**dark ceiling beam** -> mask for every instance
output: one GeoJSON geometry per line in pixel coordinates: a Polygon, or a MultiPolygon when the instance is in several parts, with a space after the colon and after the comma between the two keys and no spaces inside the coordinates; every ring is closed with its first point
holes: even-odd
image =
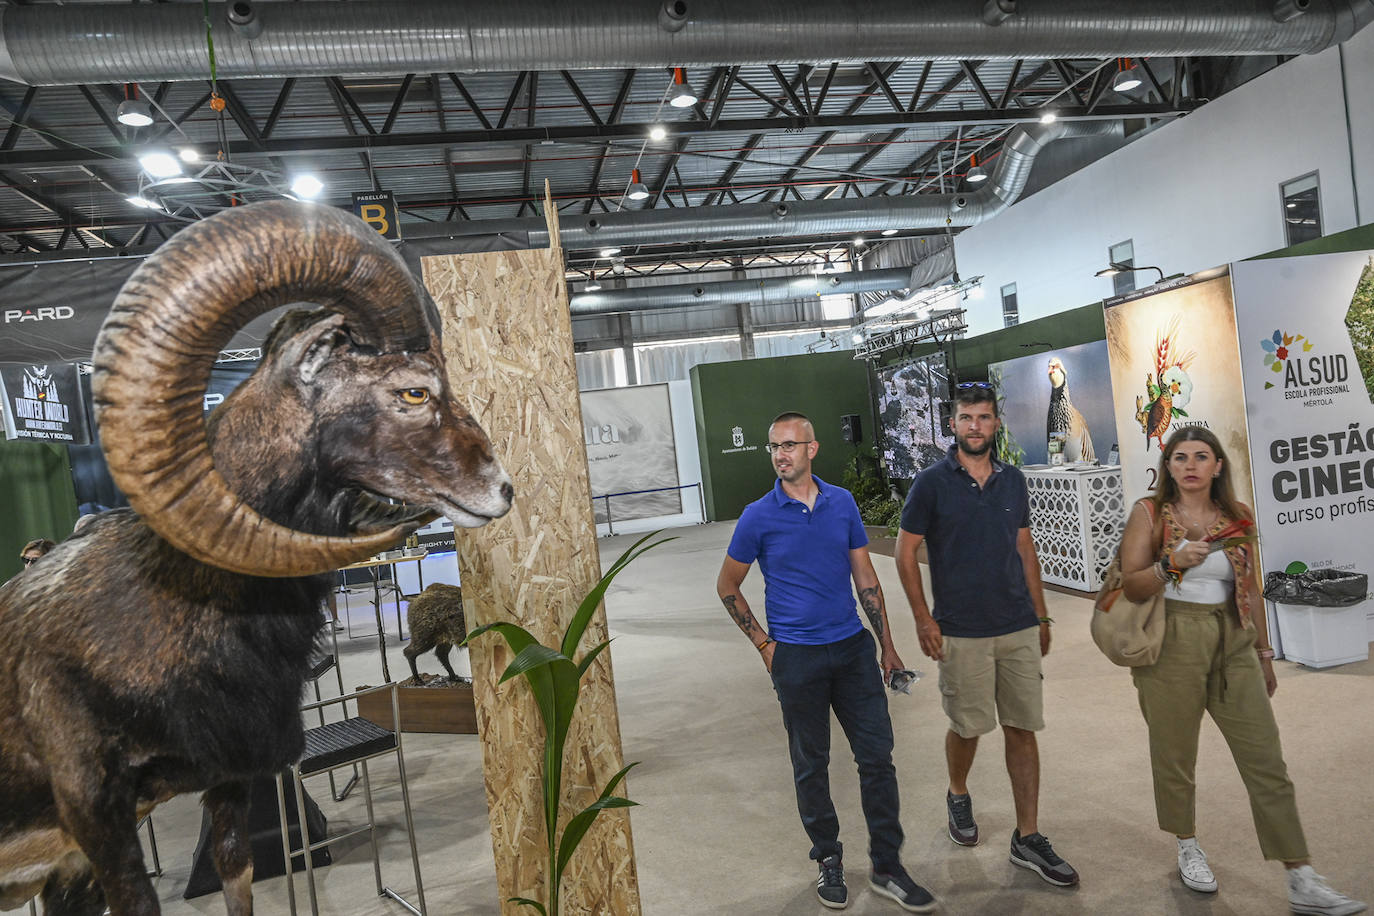
{"type": "Polygon", "coordinates": [[[916,111],[933,65],[933,61],[927,59],[924,63],[916,86],[913,91],[911,99],[906,109],[908,111],[916,111]]]}
{"type": "Polygon", "coordinates": [[[994,107],[1001,109],[1006,109],[1015,94],[1016,84],[1023,62],[1024,61],[1018,59],[1014,64],[1011,73],[1008,78],[1005,88],[1000,98],[994,107]]]}
{"type": "MultiPolygon", "coordinates": [[[[444,157],[446,177],[455,203],[452,210],[461,215],[465,219],[471,219],[461,203],[461,194],[457,182],[454,170],[453,150],[445,146],[444,151],[444,157]]],[[[436,121],[441,132],[447,129],[447,119],[443,97],[442,82],[440,75],[436,73],[429,76],[429,89],[436,104],[436,121]]],[[[452,213],[446,218],[451,221],[453,217],[452,213]]]]}
{"type": "Polygon", "coordinates": [[[447,75],[464,99],[470,110],[486,130],[492,130],[493,126],[479,105],[472,96],[457,74],[450,71],[447,75]]]}
{"type": "Polygon", "coordinates": [[[889,84],[885,75],[882,74],[877,64],[871,61],[864,64],[875,83],[885,96],[894,112],[904,112],[904,107],[889,84]]]}
{"type": "Polygon", "coordinates": [[[86,99],[94,111],[109,130],[117,142],[122,142],[126,139],[124,131],[120,125],[109,113],[109,104],[100,102],[92,92],[89,86],[83,84],[77,87],[80,92],[86,99]]]}
{"type": "Polygon", "coordinates": [[[336,102],[342,109],[342,104],[346,104],[348,108],[358,120],[369,136],[376,136],[377,132],[361,107],[343,82],[340,77],[328,77],[327,81],[333,90],[336,102]]]}
{"type": "Polygon", "coordinates": [[[740,69],[740,66],[734,66],[729,69],[722,87],[717,94],[708,121],[708,126],[713,129],[717,127],[726,104],[732,87],[740,69]]]}
{"type": "Polygon", "coordinates": [[[529,71],[520,71],[517,75],[500,117],[496,125],[498,129],[504,128],[508,122],[524,82],[529,75],[529,71]]]}
{"type": "Polygon", "coordinates": [[[51,228],[73,228],[85,233],[102,246],[109,247],[123,247],[123,243],[113,237],[107,237],[102,229],[89,227],[90,220],[85,215],[64,206],[58,201],[25,187],[25,183],[20,176],[0,172],[0,181],[7,185],[6,190],[20,197],[29,203],[52,214],[62,221],[63,225],[51,228]]]}
{"type": "Polygon", "coordinates": [[[961,68],[982,99],[986,107],[993,109],[1004,107],[997,104],[977,74],[977,68],[984,62],[977,60],[972,61],[960,60],[961,68]]]}
{"type": "Polygon", "coordinates": [[[256,145],[260,145],[263,139],[254,119],[237,94],[232,83],[227,80],[219,80],[217,87],[226,103],[226,110],[241,132],[248,140],[256,145]]]}
{"type": "Polygon", "coordinates": [[[270,137],[296,83],[295,78],[288,78],[283,82],[261,134],[263,139],[270,137]]]}
{"type": "Polygon", "coordinates": [[[1067,66],[1062,60],[1054,59],[1051,63],[1064,84],[1064,88],[1072,95],[1077,106],[1085,107],[1086,103],[1082,94],[1077,87],[1077,80],[1069,72],[1067,66]]]}
{"type": "Polygon", "coordinates": [[[613,125],[621,123],[627,98],[637,72],[634,68],[630,68],[626,71],[606,123],[613,125]]]}
{"type": "MultiPolygon", "coordinates": [[[[273,138],[255,144],[247,140],[230,141],[225,151],[228,156],[259,152],[273,155],[306,154],[314,152],[372,149],[407,149],[466,144],[517,144],[547,140],[572,143],[624,139],[641,140],[651,125],[643,123],[594,125],[588,124],[539,127],[510,127],[492,131],[474,130],[399,133],[361,137],[355,131],[349,136],[273,138]]],[[[669,132],[680,136],[727,132],[750,133],[762,131],[812,129],[855,130],[941,125],[1012,125],[1037,121],[1039,114],[1031,109],[981,110],[940,110],[792,117],[721,119],[713,129],[708,122],[688,121],[671,122],[669,132]]],[[[0,150],[0,167],[78,165],[131,159],[131,151],[123,146],[99,148],[65,148],[57,150],[0,150]]],[[[1101,105],[1090,115],[1095,119],[1167,117],[1186,113],[1197,106],[1191,102],[1174,105],[1132,102],[1127,104],[1101,105]]],[[[1085,109],[1070,107],[1058,110],[1062,120],[1090,117],[1085,109]]],[[[212,159],[217,149],[213,143],[186,143],[212,159]]]]}
{"type": "Polygon", "coordinates": [[[820,116],[824,102],[838,69],[838,62],[833,62],[828,67],[827,74],[819,91],[817,98],[813,107],[813,115],[820,116]]]}
{"type": "Polygon", "coordinates": [[[778,85],[784,92],[792,104],[796,114],[806,116],[814,113],[810,109],[797,94],[796,90],[782,72],[781,68],[776,65],[769,65],[769,69],[778,85]]]}
{"type": "Polygon", "coordinates": [[[604,122],[595,108],[589,101],[568,70],[560,70],[559,72],[589,118],[598,126],[602,126],[604,122]]]}
{"type": "Polygon", "coordinates": [[[405,74],[381,130],[381,134],[389,134],[391,131],[410,90],[415,74],[405,74]]]}
{"type": "Polygon", "coordinates": [[[13,112],[11,118],[11,123],[0,146],[0,150],[8,150],[13,148],[26,126],[25,120],[38,91],[37,87],[28,87],[20,104],[13,112]]]}

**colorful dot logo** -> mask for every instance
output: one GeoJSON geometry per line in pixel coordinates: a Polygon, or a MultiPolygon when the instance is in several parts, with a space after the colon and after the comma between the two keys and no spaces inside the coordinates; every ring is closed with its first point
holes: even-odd
{"type": "MultiPolygon", "coordinates": [[[[1265,364],[1271,371],[1278,373],[1283,371],[1293,347],[1300,343],[1303,352],[1311,351],[1313,345],[1303,334],[1288,334],[1276,329],[1269,338],[1263,339],[1259,342],[1264,351],[1265,364]]],[[[1275,387],[1274,383],[1266,381],[1264,386],[1266,390],[1275,387]]]]}

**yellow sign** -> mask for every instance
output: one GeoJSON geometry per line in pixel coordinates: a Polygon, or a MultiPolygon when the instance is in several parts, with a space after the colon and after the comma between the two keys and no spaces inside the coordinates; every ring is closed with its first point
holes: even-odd
{"type": "Polygon", "coordinates": [[[353,212],[389,240],[399,240],[401,236],[399,225],[399,214],[393,193],[389,191],[352,193],[353,212]]]}

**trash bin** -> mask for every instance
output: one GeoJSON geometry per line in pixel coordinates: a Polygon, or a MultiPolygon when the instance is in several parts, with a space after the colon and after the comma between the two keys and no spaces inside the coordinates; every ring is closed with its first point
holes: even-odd
{"type": "Polygon", "coordinates": [[[1275,602],[1283,654],[1288,659],[1316,669],[1367,659],[1369,646],[1367,614],[1364,604],[1368,594],[1367,574],[1340,570],[1303,570],[1290,572],[1270,572],[1265,579],[1264,597],[1275,602]]]}

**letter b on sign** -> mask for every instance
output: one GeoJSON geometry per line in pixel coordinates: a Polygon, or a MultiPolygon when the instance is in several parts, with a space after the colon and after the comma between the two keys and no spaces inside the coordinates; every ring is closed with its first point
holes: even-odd
{"type": "Polygon", "coordinates": [[[352,209],[356,215],[386,238],[392,240],[401,239],[397,208],[392,191],[352,193],[352,209]]]}

